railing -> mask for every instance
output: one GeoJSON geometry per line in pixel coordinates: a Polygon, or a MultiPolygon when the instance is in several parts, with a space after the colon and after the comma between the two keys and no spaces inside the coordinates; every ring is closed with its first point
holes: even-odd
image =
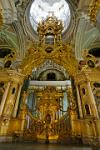
{"type": "Polygon", "coordinates": [[[63,135],[64,137],[67,133],[67,135],[70,134],[70,124],[69,117],[67,113],[59,120],[55,120],[52,124],[48,124],[48,126],[45,122],[38,120],[38,118],[33,117],[33,116],[29,111],[26,118],[25,133],[24,131],[26,138],[28,135],[28,138],[30,134],[31,136],[29,137],[32,137],[32,135],[35,135],[35,138],[44,138],[45,140],[46,136],[47,129],[48,127],[48,134],[49,138],[57,136],[57,137],[61,137],[63,135]]]}

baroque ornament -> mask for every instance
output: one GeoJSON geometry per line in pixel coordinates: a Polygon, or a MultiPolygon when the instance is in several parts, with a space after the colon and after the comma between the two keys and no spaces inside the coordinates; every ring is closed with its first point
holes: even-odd
{"type": "Polygon", "coordinates": [[[53,61],[59,65],[62,65],[68,72],[71,76],[73,76],[77,73],[78,69],[78,65],[77,60],[76,60],[70,44],[62,44],[62,33],[63,27],[61,22],[55,17],[49,17],[44,21],[42,21],[38,26],[38,30],[37,28],[39,35],[39,43],[35,44],[32,44],[30,48],[29,47],[28,52],[25,57],[21,66],[22,73],[26,75],[30,75],[33,69],[37,67],[41,64],[45,62],[48,59],[53,61]],[[51,40],[53,42],[49,43],[47,42],[51,40]],[[50,40],[47,40],[48,39],[50,40]]]}
{"type": "Polygon", "coordinates": [[[61,97],[62,99],[63,95],[62,91],[58,91],[53,87],[46,87],[46,89],[45,89],[41,91],[42,90],[38,91],[37,92],[37,96],[39,97],[39,101],[37,103],[37,107],[39,110],[40,111],[41,111],[43,107],[46,112],[48,110],[56,112],[56,111],[60,109],[60,106],[61,108],[59,101],[61,97]]]}
{"type": "Polygon", "coordinates": [[[100,5],[100,0],[95,0],[92,5],[91,4],[89,8],[89,12],[90,20],[95,23],[96,23],[96,19],[98,11],[99,11],[100,5]]]}

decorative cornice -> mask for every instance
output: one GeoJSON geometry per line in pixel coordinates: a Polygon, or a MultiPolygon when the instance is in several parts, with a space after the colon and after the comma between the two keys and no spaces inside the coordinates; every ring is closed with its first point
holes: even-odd
{"type": "Polygon", "coordinates": [[[3,70],[1,71],[0,72],[0,81],[4,81],[7,82],[12,81],[16,83],[21,83],[19,84],[23,83],[23,81],[25,77],[24,75],[17,71],[13,70],[3,70]]]}
{"type": "Polygon", "coordinates": [[[79,72],[81,73],[76,74],[75,79],[75,83],[78,84],[90,81],[91,83],[91,81],[100,82],[100,70],[95,70],[97,69],[92,70],[88,69],[84,71],[79,72]]]}

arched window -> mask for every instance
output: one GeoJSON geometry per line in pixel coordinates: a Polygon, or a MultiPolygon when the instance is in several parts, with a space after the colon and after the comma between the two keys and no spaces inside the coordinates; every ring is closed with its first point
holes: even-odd
{"type": "Polygon", "coordinates": [[[86,113],[88,115],[90,115],[90,110],[88,105],[86,103],[85,107],[86,113]]]}
{"type": "Polygon", "coordinates": [[[47,80],[51,81],[55,81],[56,80],[56,76],[55,73],[48,73],[47,76],[47,80]]]}

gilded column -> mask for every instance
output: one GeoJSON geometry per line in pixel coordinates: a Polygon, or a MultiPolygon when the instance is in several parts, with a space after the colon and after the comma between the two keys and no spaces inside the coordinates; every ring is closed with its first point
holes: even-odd
{"type": "Polygon", "coordinates": [[[7,98],[5,105],[4,110],[2,114],[4,116],[8,118],[10,118],[12,114],[12,110],[13,112],[15,102],[16,96],[18,85],[17,83],[12,82],[12,84],[11,84],[9,92],[7,98]]]}
{"type": "Polygon", "coordinates": [[[76,85],[77,97],[78,105],[80,118],[83,118],[82,106],[80,96],[79,92],[78,85],[76,85]]]}
{"type": "Polygon", "coordinates": [[[93,110],[93,115],[97,118],[99,119],[99,117],[96,105],[93,93],[91,87],[90,82],[87,83],[88,90],[88,94],[90,98],[91,102],[91,109],[93,106],[92,112],[93,110]]]}
{"type": "Polygon", "coordinates": [[[76,121],[78,116],[77,115],[76,107],[77,109],[76,104],[76,103],[73,96],[72,89],[70,86],[67,91],[69,102],[69,109],[70,121],[71,125],[72,135],[73,137],[76,133],[76,121]]]}
{"type": "Polygon", "coordinates": [[[53,117],[52,121],[55,121],[55,112],[53,112],[53,117]]]}
{"type": "Polygon", "coordinates": [[[6,90],[9,91],[6,93],[8,93],[6,97],[5,95],[6,100],[4,106],[4,108],[2,112],[2,116],[3,120],[1,122],[0,134],[3,135],[7,135],[8,134],[9,136],[9,130],[8,132],[11,117],[13,108],[14,108],[14,104],[15,100],[16,96],[15,98],[17,88],[17,84],[13,82],[11,83],[9,83],[7,87],[9,87],[6,89],[8,89],[10,90],[6,90]],[[10,89],[9,88],[10,87],[10,89]]]}
{"type": "Polygon", "coordinates": [[[10,86],[10,82],[8,82],[7,86],[2,99],[0,107],[0,115],[1,117],[4,107],[7,97],[9,90],[10,86]]]}
{"type": "Polygon", "coordinates": [[[16,117],[18,108],[20,95],[22,87],[22,85],[20,85],[19,88],[17,97],[14,110],[13,117],[16,117]]]}
{"type": "Polygon", "coordinates": [[[27,94],[25,90],[23,93],[23,96],[22,101],[23,101],[21,110],[20,114],[21,112],[21,120],[22,118],[21,127],[21,132],[23,133],[25,122],[27,111],[26,104],[26,100],[27,94]]]}

